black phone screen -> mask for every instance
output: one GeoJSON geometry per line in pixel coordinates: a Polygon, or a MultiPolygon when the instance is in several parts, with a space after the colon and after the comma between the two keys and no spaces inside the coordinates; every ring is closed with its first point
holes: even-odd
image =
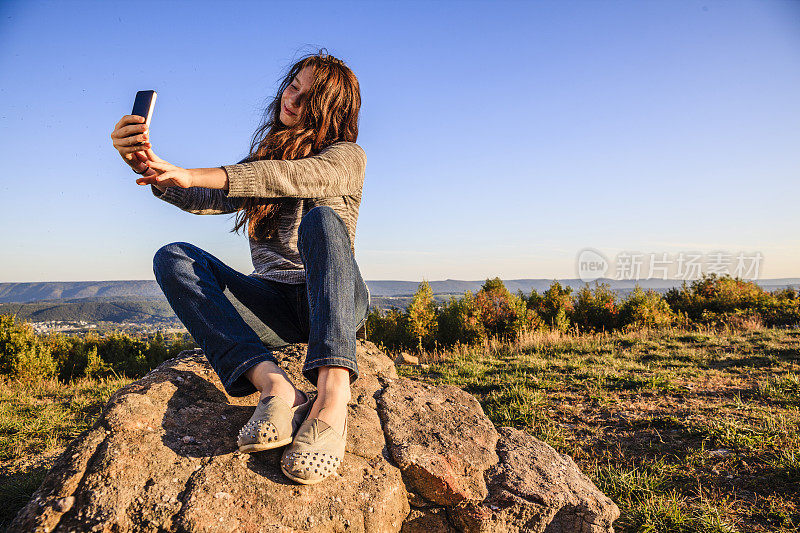
{"type": "Polygon", "coordinates": [[[134,104],[133,106],[132,115],[138,115],[144,117],[146,120],[146,124],[150,124],[156,97],[156,91],[152,90],[148,90],[144,91],[138,91],[136,95],[134,104]]]}

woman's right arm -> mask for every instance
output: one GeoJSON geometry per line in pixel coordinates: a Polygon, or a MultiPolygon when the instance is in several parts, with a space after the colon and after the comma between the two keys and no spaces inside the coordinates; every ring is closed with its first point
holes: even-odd
{"type": "MultiPolygon", "coordinates": [[[[151,185],[151,190],[155,196],[184,210],[193,214],[204,215],[224,214],[233,213],[240,209],[244,198],[227,196],[227,192],[220,189],[213,189],[202,187],[190,187],[186,188],[176,187],[166,187],[151,185]]],[[[247,161],[247,156],[236,164],[247,161]]]]}
{"type": "Polygon", "coordinates": [[[224,214],[233,213],[240,209],[243,198],[228,198],[222,189],[212,189],[201,187],[191,187],[187,188],[175,187],[165,187],[162,193],[156,185],[151,185],[151,189],[154,196],[174,205],[182,210],[193,214],[204,215],[224,214]]]}
{"type": "MultiPolygon", "coordinates": [[[[204,215],[229,214],[239,211],[245,199],[235,197],[229,198],[226,192],[220,189],[214,189],[203,187],[190,187],[186,188],[175,186],[168,186],[151,184],[151,190],[154,196],[174,205],[185,211],[193,214],[204,215]]],[[[164,161],[149,149],[145,152],[152,162],[164,161]]],[[[240,163],[247,160],[246,156],[240,163]]],[[[156,172],[151,169],[147,172],[156,172]]]]}
{"type": "MultiPolygon", "coordinates": [[[[178,187],[168,187],[157,185],[151,185],[151,190],[154,196],[174,205],[185,211],[195,214],[226,214],[238,211],[242,203],[242,198],[228,198],[222,191],[196,187],[185,189],[178,187]]],[[[113,144],[125,162],[137,173],[144,172],[145,177],[154,170],[148,168],[147,162],[150,157],[158,157],[152,153],[149,141],[149,132],[144,118],[137,115],[125,115],[116,125],[111,134],[113,144]]]]}

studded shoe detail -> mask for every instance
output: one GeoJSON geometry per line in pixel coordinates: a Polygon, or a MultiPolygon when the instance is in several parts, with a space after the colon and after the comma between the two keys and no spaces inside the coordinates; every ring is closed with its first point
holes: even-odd
{"type": "Polygon", "coordinates": [[[344,457],[347,431],[347,420],[345,420],[344,432],[342,436],[324,421],[318,418],[304,420],[291,445],[286,448],[281,459],[281,471],[289,478],[302,484],[312,484],[320,482],[337,471],[344,457]]]}
{"type": "Polygon", "coordinates": [[[277,448],[291,443],[294,434],[307,414],[314,401],[305,392],[306,402],[294,407],[280,397],[274,396],[267,396],[260,401],[249,421],[243,426],[238,435],[237,443],[239,451],[247,453],[262,451],[277,448]]]}

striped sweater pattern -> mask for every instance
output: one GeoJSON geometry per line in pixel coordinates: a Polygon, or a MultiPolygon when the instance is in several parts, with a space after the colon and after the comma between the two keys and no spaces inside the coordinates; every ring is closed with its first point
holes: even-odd
{"type": "Polygon", "coordinates": [[[293,160],[259,160],[247,162],[246,158],[236,164],[220,166],[228,174],[229,188],[227,192],[221,189],[168,187],[163,193],[151,185],[152,191],[155,196],[191,214],[206,215],[236,213],[241,207],[244,198],[255,197],[280,203],[278,229],[274,237],[259,243],[248,236],[254,271],[251,275],[285,283],[305,283],[305,270],[297,247],[298,229],[303,216],[312,208],[323,205],[330,206],[339,214],[346,225],[353,254],[356,226],[365,176],[366,154],[357,143],[341,141],[332,144],[314,156],[293,160]]]}

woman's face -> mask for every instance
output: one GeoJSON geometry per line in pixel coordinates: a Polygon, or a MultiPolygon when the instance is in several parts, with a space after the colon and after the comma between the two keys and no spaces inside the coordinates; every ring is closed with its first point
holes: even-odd
{"type": "Polygon", "coordinates": [[[305,104],[306,95],[313,82],[313,67],[307,66],[301,70],[282,94],[281,99],[280,121],[285,125],[289,127],[294,126],[297,122],[305,104]]]}

